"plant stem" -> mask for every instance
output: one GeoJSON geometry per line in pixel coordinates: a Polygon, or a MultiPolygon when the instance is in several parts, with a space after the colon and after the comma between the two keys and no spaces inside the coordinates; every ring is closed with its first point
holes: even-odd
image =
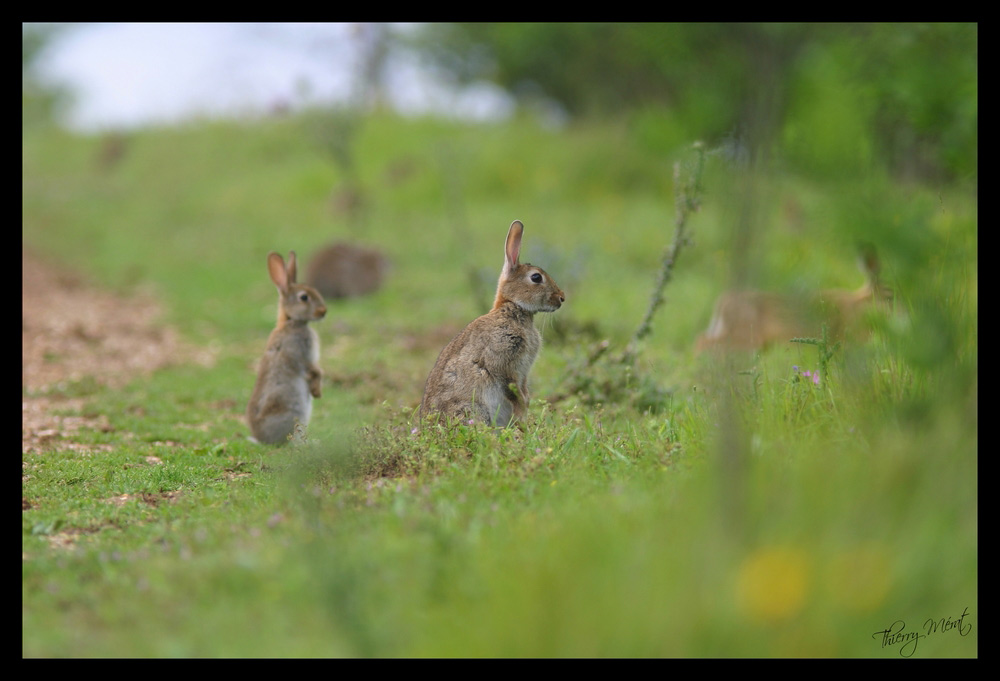
{"type": "Polygon", "coordinates": [[[675,232],[673,241],[665,249],[656,283],[645,314],[619,361],[623,363],[634,363],[638,350],[639,343],[651,332],[653,316],[664,301],[664,289],[672,278],[674,266],[682,249],[689,241],[686,231],[688,217],[700,207],[701,179],[704,163],[704,145],[700,142],[695,142],[693,147],[697,154],[694,169],[687,177],[682,177],[680,161],[674,163],[675,219],[675,232]]]}

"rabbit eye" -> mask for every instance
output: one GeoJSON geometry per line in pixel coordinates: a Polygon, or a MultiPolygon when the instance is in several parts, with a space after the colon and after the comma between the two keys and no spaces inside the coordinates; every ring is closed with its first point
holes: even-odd
{"type": "Polygon", "coordinates": [[[308,293],[303,292],[299,294],[299,297],[300,301],[304,302],[308,301],[309,297],[308,293]]]}
{"type": "Polygon", "coordinates": [[[531,275],[531,280],[535,283],[541,283],[543,279],[542,275],[540,273],[536,272],[531,275]]]}

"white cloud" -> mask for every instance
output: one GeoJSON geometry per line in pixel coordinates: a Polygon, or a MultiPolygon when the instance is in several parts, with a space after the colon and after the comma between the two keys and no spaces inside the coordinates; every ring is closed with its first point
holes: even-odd
{"type": "MultiPolygon", "coordinates": [[[[39,64],[43,78],[69,85],[77,95],[67,123],[75,129],[91,130],[112,127],[129,127],[154,122],[170,122],[196,115],[220,116],[264,111],[277,104],[295,107],[307,101],[345,101],[351,96],[362,34],[352,24],[223,24],[129,23],[125,24],[91,24],[67,27],[39,64]]],[[[458,93],[438,82],[402,55],[389,62],[386,83],[388,101],[402,112],[418,113],[432,111],[474,119],[502,118],[510,113],[512,102],[500,89],[485,84],[458,93]]]]}

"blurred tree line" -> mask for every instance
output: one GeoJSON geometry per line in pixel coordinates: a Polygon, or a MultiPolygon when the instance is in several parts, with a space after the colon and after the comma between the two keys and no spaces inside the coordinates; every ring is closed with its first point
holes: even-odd
{"type": "Polygon", "coordinates": [[[65,88],[44,82],[37,75],[37,62],[54,37],[64,30],[67,25],[61,24],[22,24],[22,125],[29,125],[51,123],[62,109],[70,100],[70,93],[65,88]]]}
{"type": "Polygon", "coordinates": [[[413,41],[418,51],[439,70],[461,84],[481,79],[494,82],[515,95],[522,104],[554,103],[571,118],[625,118],[644,144],[672,149],[695,138],[718,141],[728,137],[751,141],[752,151],[780,148],[783,157],[808,170],[848,174],[878,164],[897,175],[940,180],[962,178],[974,181],[977,171],[978,25],[969,23],[905,24],[613,23],[443,23],[425,25],[413,41]]]}
{"type": "MultiPolygon", "coordinates": [[[[570,118],[625,120],[636,140],[646,148],[671,152],[697,138],[718,146],[734,154],[776,152],[802,170],[845,175],[881,166],[898,176],[938,180],[964,179],[975,183],[978,165],[978,25],[973,23],[778,24],[748,23],[430,23],[405,39],[427,62],[458,83],[487,79],[514,94],[525,108],[554,107],[570,118]]],[[[39,80],[34,67],[52,39],[71,24],[22,24],[22,123],[50,122],[69,101],[69,92],[39,80]]]]}

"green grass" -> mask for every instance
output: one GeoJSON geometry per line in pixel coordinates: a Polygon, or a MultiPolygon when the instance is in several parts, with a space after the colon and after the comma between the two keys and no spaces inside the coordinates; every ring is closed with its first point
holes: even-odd
{"type": "Polygon", "coordinates": [[[935,633],[920,640],[914,657],[978,656],[978,496],[977,201],[962,187],[899,185],[877,173],[832,184],[777,172],[748,187],[737,173],[710,163],[703,202],[650,336],[624,389],[547,402],[595,343],[606,338],[620,351],[641,319],[673,223],[672,158],[656,157],[624,129],[582,126],[551,132],[523,120],[485,127],[378,115],[364,121],[356,143],[357,174],[369,203],[362,227],[330,206],[343,174],[317,141],[316,123],[297,118],[250,123],[207,123],[133,133],[120,165],[102,171],[94,164],[101,140],[38,129],[23,131],[23,243],[122,292],[152,287],[187,338],[219,349],[215,366],[175,366],[113,391],[88,381],[58,389],[84,399],[83,414],[106,416],[108,426],[75,436],[95,451],[61,450],[23,456],[22,654],[26,657],[339,656],[900,656],[871,635],[900,620],[921,633],[926,619],[958,618],[968,606],[971,631],[935,633]],[[523,258],[546,268],[568,293],[563,310],[537,319],[546,341],[532,375],[535,399],[521,427],[498,432],[462,426],[419,428],[414,416],[424,380],[447,336],[483,311],[469,287],[469,271],[499,272],[506,227],[517,217],[526,224],[523,258]],[[263,262],[267,251],[296,249],[303,258],[327,241],[346,236],[383,249],[394,262],[391,277],[375,296],[332,304],[320,331],[326,377],[305,445],[275,449],[249,443],[242,417],[277,302],[263,262]],[[693,337],[707,325],[713,299],[730,282],[735,225],[749,210],[759,230],[742,256],[757,284],[777,290],[860,286],[852,246],[859,237],[878,242],[886,276],[897,289],[901,317],[884,323],[873,343],[837,349],[819,386],[792,371],[819,368],[817,347],[801,345],[723,361],[693,354],[693,337]]]}

